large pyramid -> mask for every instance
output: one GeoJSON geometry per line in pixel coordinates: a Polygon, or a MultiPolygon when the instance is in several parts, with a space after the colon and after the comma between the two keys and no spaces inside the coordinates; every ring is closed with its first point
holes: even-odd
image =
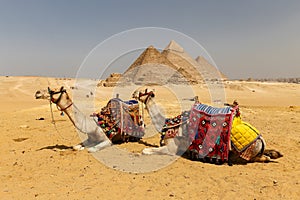
{"type": "Polygon", "coordinates": [[[152,45],[143,51],[143,52],[135,61],[127,70],[125,73],[130,70],[138,66],[141,66],[147,64],[159,64],[168,66],[175,69],[176,70],[177,68],[164,56],[155,48],[152,45]]]}
{"type": "Polygon", "coordinates": [[[203,82],[203,79],[197,70],[198,69],[194,66],[197,65],[197,64],[194,59],[189,56],[179,44],[177,44],[173,39],[163,51],[161,54],[165,56],[172,64],[176,66],[177,70],[186,78],[187,78],[189,82],[195,84],[203,82]]]}
{"type": "Polygon", "coordinates": [[[208,79],[221,79],[226,80],[227,78],[224,74],[219,71],[216,67],[211,64],[202,56],[198,56],[195,60],[199,65],[200,69],[203,73],[205,78],[208,79]]]}
{"type": "Polygon", "coordinates": [[[173,40],[172,40],[162,53],[171,63],[175,65],[182,74],[186,77],[190,75],[192,75],[191,79],[190,77],[190,82],[195,83],[202,83],[205,79],[205,81],[210,80],[218,80],[222,79],[223,80],[227,79],[225,75],[221,73],[218,69],[206,60],[203,56],[198,56],[195,61],[189,54],[185,52],[183,48],[173,40]]]}
{"type": "Polygon", "coordinates": [[[148,85],[154,84],[163,85],[170,83],[176,84],[187,84],[188,82],[179,71],[178,67],[171,62],[162,54],[158,50],[152,46],[149,46],[135,61],[125,72],[119,82],[120,85],[127,85],[133,83],[139,85],[147,84],[148,85]]]}
{"type": "Polygon", "coordinates": [[[169,50],[174,52],[183,53],[184,51],[184,49],[177,43],[173,40],[170,41],[170,42],[165,49],[165,50],[169,50]]]}

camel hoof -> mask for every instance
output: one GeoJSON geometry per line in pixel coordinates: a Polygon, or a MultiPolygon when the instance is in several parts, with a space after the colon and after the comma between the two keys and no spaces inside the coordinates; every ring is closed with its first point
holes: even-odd
{"type": "Polygon", "coordinates": [[[143,148],[142,154],[147,155],[153,154],[152,153],[152,149],[150,148],[145,148],[144,150],[143,148]]]}
{"type": "Polygon", "coordinates": [[[265,157],[265,161],[263,162],[270,162],[271,160],[272,159],[268,156],[263,156],[265,157]]]}
{"type": "Polygon", "coordinates": [[[108,140],[106,141],[104,141],[92,147],[88,148],[88,152],[91,153],[93,153],[105,148],[109,146],[111,146],[111,142],[108,140]]]}
{"type": "Polygon", "coordinates": [[[78,151],[84,150],[84,146],[83,146],[80,144],[73,146],[73,150],[78,151]]]}

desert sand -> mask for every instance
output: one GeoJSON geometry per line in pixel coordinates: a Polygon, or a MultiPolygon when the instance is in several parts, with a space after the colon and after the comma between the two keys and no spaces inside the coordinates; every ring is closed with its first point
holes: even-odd
{"type": "MultiPolygon", "coordinates": [[[[66,116],[62,116],[53,105],[53,114],[57,125],[52,124],[49,102],[45,100],[35,100],[34,95],[37,90],[46,89],[49,85],[53,88],[63,85],[70,92],[75,80],[38,77],[0,77],[0,123],[1,128],[0,143],[0,178],[0,199],[299,199],[300,192],[300,84],[229,81],[225,81],[226,101],[231,102],[236,99],[239,101],[243,118],[261,131],[267,143],[267,149],[277,149],[285,156],[271,163],[249,163],[245,165],[217,165],[195,161],[182,157],[163,168],[153,172],[141,173],[129,173],[108,167],[85,150],[81,151],[73,151],[71,147],[81,141],[76,130],[66,116]]],[[[157,98],[166,108],[170,108],[169,116],[179,114],[167,93],[163,87],[156,87],[157,98]]],[[[100,106],[104,106],[114,88],[97,88],[96,99],[100,106]]],[[[127,151],[139,153],[146,145],[135,143],[117,145],[127,151]]],[[[209,95],[202,86],[192,86],[202,102],[209,102],[209,95]]],[[[151,138],[145,139],[149,144],[159,145],[159,134],[151,138]]]]}

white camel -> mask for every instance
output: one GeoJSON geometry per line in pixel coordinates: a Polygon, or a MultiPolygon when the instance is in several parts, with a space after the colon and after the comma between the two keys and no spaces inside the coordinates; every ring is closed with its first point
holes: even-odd
{"type": "MultiPolygon", "coordinates": [[[[234,162],[268,162],[272,160],[270,158],[275,159],[283,156],[281,153],[275,150],[265,150],[266,143],[262,136],[260,135],[252,147],[250,152],[250,156],[249,160],[245,160],[240,158],[239,154],[234,150],[230,152],[230,158],[229,162],[233,161],[234,162]]],[[[181,151],[186,151],[191,143],[187,136],[183,134],[180,128],[176,137],[167,138],[165,142],[165,146],[154,148],[146,148],[141,152],[144,154],[167,154],[174,155],[181,151]]],[[[154,95],[153,91],[147,91],[147,89],[144,91],[135,91],[132,97],[138,100],[145,104],[146,109],[148,112],[157,131],[161,132],[163,126],[166,118],[162,115],[159,109],[154,100],[155,95],[154,95]]],[[[247,149],[244,150],[247,151],[247,149]]]]}
{"type": "MultiPolygon", "coordinates": [[[[149,114],[151,118],[151,120],[157,132],[160,132],[165,122],[165,118],[157,105],[154,100],[155,95],[153,91],[147,91],[147,88],[144,92],[136,91],[133,93],[132,97],[145,104],[145,108],[149,114]]],[[[181,137],[173,137],[175,138],[171,138],[165,139],[164,143],[168,145],[159,147],[149,148],[147,148],[143,149],[142,153],[147,155],[154,154],[162,154],[175,155],[179,152],[185,151],[188,148],[189,144],[186,139],[187,138],[181,137]]],[[[181,130],[178,136],[183,136],[181,130]]]]}
{"type": "Polygon", "coordinates": [[[83,114],[74,104],[65,89],[62,86],[60,89],[55,91],[48,88],[49,97],[51,102],[57,105],[60,111],[65,112],[73,124],[77,129],[83,133],[87,134],[88,138],[83,142],[77,145],[73,146],[73,150],[82,150],[86,147],[89,152],[95,152],[100,150],[106,147],[111,146],[111,142],[103,131],[96,123],[92,118],[83,114]]]}

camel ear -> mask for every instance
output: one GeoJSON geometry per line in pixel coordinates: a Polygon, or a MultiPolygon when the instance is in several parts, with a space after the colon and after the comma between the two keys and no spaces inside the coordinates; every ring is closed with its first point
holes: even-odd
{"type": "Polygon", "coordinates": [[[48,92],[50,95],[51,91],[50,87],[48,87],[48,88],[48,92]]]}
{"type": "Polygon", "coordinates": [[[233,105],[239,105],[237,100],[234,100],[233,103],[233,105]]]}
{"type": "Polygon", "coordinates": [[[64,87],[62,86],[61,85],[60,91],[63,91],[64,87]]]}
{"type": "Polygon", "coordinates": [[[147,93],[148,89],[146,87],[145,92],[146,93],[147,93]]]}

